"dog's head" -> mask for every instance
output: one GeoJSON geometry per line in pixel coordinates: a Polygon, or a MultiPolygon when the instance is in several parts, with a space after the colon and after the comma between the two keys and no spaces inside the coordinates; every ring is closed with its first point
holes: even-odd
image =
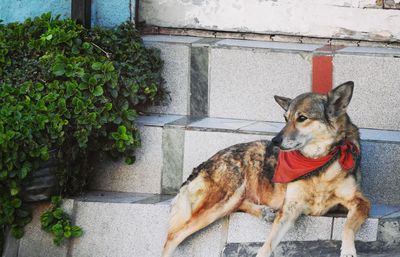
{"type": "Polygon", "coordinates": [[[300,150],[306,157],[316,158],[326,154],[330,149],[332,145],[341,139],[343,127],[348,119],[346,112],[347,107],[352,97],[354,83],[350,81],[340,85],[331,91],[327,95],[323,95],[312,93],[308,93],[302,94],[293,99],[279,96],[274,97],[277,103],[285,110],[284,117],[286,121],[286,126],[281,130],[279,134],[272,139],[273,143],[285,151],[296,150],[300,150]]]}

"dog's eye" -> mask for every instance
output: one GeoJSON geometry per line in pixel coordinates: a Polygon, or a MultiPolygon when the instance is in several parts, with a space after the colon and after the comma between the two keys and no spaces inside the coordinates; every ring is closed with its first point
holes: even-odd
{"type": "Polygon", "coordinates": [[[300,115],[297,119],[298,122],[302,122],[308,119],[306,118],[308,117],[306,117],[302,115],[300,115]]]}

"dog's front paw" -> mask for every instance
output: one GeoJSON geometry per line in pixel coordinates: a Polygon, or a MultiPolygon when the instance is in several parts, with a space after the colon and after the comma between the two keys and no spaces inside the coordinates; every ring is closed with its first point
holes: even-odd
{"type": "Polygon", "coordinates": [[[355,251],[352,251],[348,252],[342,251],[340,257],[357,257],[357,255],[355,251]]]}
{"type": "Polygon", "coordinates": [[[273,222],[275,218],[276,214],[276,210],[273,209],[268,207],[263,207],[262,210],[262,219],[266,221],[267,222],[273,222]]]}
{"type": "Polygon", "coordinates": [[[341,249],[341,253],[340,257],[357,257],[356,249],[355,249],[354,245],[354,241],[343,241],[342,247],[341,249]]]}

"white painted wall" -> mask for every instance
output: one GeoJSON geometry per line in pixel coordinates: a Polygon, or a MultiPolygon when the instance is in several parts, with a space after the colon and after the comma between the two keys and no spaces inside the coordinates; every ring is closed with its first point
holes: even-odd
{"type": "Polygon", "coordinates": [[[163,27],[188,28],[204,29],[224,31],[251,32],[271,34],[298,35],[305,36],[380,41],[393,41],[400,40],[400,10],[384,9],[376,4],[377,0],[142,0],[140,4],[140,18],[148,24],[163,27]]]}

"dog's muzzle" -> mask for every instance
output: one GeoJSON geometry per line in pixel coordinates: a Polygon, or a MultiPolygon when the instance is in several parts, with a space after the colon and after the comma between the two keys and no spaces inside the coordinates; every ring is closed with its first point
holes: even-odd
{"type": "Polygon", "coordinates": [[[271,139],[273,140],[271,140],[274,145],[276,146],[280,146],[283,140],[282,134],[280,133],[279,133],[273,138],[271,139]]]}

